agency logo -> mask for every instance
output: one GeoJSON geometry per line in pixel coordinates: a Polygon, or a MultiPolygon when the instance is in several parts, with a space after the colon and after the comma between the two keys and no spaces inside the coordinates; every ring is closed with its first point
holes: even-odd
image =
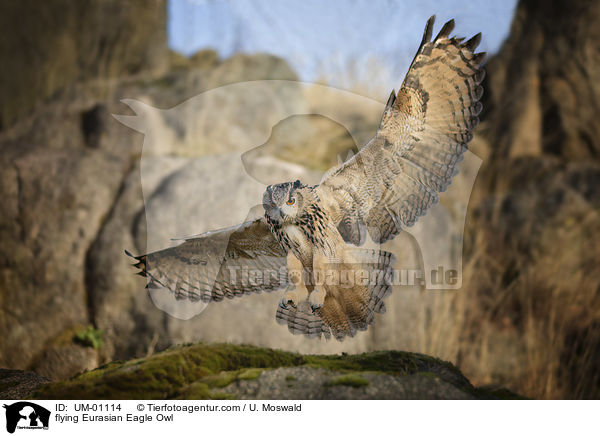
{"type": "Polygon", "coordinates": [[[51,412],[43,407],[31,402],[22,401],[7,405],[2,405],[6,410],[6,428],[9,433],[14,433],[16,429],[48,429],[50,416],[51,412]]]}

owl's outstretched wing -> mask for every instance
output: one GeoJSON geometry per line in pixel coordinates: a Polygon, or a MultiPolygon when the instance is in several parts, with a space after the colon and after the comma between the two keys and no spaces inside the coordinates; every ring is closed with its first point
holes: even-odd
{"type": "Polygon", "coordinates": [[[360,245],[365,239],[365,227],[375,242],[384,242],[398,234],[404,226],[410,226],[434,204],[438,201],[438,192],[445,191],[458,171],[458,164],[463,158],[482,107],[479,101],[483,91],[480,85],[484,75],[481,65],[486,53],[473,53],[481,38],[480,33],[462,44],[462,38],[449,37],[454,25],[453,19],[446,23],[436,37],[431,41],[434,16],[427,23],[421,44],[398,93],[392,92],[385,108],[377,134],[361,151],[339,167],[332,170],[324,178],[319,188],[330,205],[331,213],[345,241],[360,245]]]}
{"type": "Polygon", "coordinates": [[[186,240],[178,246],[135,257],[125,252],[139,261],[134,265],[140,269],[139,274],[148,278],[147,287],[164,287],[174,293],[177,299],[210,302],[263,291],[273,291],[287,284],[288,280],[286,261],[286,254],[270,231],[264,217],[233,227],[209,232],[186,240]]]}

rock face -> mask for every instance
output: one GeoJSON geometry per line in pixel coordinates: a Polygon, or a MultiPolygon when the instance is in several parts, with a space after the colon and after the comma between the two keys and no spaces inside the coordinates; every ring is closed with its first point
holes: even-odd
{"type": "Polygon", "coordinates": [[[358,400],[377,399],[383,400],[390,399],[403,400],[414,399],[477,399],[473,392],[466,392],[448,382],[443,380],[433,373],[421,373],[400,376],[387,374],[365,373],[346,373],[309,367],[299,367],[297,368],[283,368],[262,371],[255,379],[250,379],[244,374],[226,387],[214,389],[215,394],[230,395],[235,398],[265,400],[271,399],[280,400],[292,399],[311,400],[337,399],[344,400],[354,399],[358,400]]]}
{"type": "Polygon", "coordinates": [[[600,98],[600,84],[596,79],[600,74],[600,53],[598,41],[600,30],[597,25],[600,15],[599,3],[584,0],[571,2],[555,1],[551,5],[539,0],[525,0],[520,2],[515,14],[509,37],[498,55],[489,62],[486,68],[489,72],[485,103],[486,119],[489,123],[489,135],[493,142],[491,159],[497,160],[522,156],[552,156],[568,161],[597,160],[600,153],[600,125],[597,119],[598,102],[600,98]]]}
{"type": "MultiPolygon", "coordinates": [[[[202,91],[232,82],[261,79],[297,80],[287,63],[268,55],[238,56],[226,61],[216,59],[213,51],[202,52],[170,71],[165,71],[171,58],[166,49],[165,2],[126,2],[87,1],[74,4],[61,2],[3,4],[0,20],[28,18],[22,29],[15,29],[11,36],[27,29],[25,41],[12,42],[24,49],[1,73],[2,104],[2,109],[0,139],[0,190],[4,198],[0,219],[0,359],[0,367],[32,368],[54,379],[67,377],[113,358],[145,354],[156,346],[162,348],[176,342],[166,329],[166,314],[156,309],[123,253],[124,248],[143,251],[146,245],[144,206],[140,184],[139,160],[144,137],[115,120],[110,114],[128,111],[118,100],[132,96],[159,104],[174,105],[202,91]],[[99,352],[73,344],[74,331],[90,323],[105,330],[105,341],[99,352]],[[42,44],[47,50],[38,58],[21,55],[42,44]],[[47,27],[50,35],[41,35],[30,29],[47,27]],[[42,27],[39,20],[51,20],[42,27]]],[[[159,153],[163,160],[155,177],[156,186],[178,167],[182,155],[190,157],[181,139],[178,147],[166,147],[159,153]]],[[[175,120],[163,119],[165,138],[178,138],[179,128],[175,120]]],[[[290,106],[281,95],[264,96],[265,110],[271,105],[290,106]]],[[[196,145],[196,154],[213,154],[216,140],[196,145]]],[[[260,112],[249,112],[246,122],[251,125],[265,118],[260,112]]],[[[0,51],[5,59],[15,47],[2,46],[0,51]]],[[[207,119],[205,129],[213,131],[216,124],[207,119]]],[[[240,106],[234,97],[228,107],[240,106]]]]}
{"type": "Polygon", "coordinates": [[[484,121],[480,127],[479,153],[485,160],[473,194],[468,225],[467,254],[471,263],[465,297],[473,300],[463,334],[479,338],[486,345],[474,355],[464,354],[460,365],[472,378],[489,377],[491,366],[494,380],[514,379],[530,396],[561,398],[569,397],[596,398],[600,395],[600,379],[595,369],[600,363],[600,333],[598,326],[600,307],[600,279],[594,265],[600,264],[600,250],[596,242],[600,237],[600,124],[597,116],[600,99],[600,41],[599,37],[600,3],[586,1],[542,3],[536,0],[523,0],[518,4],[510,35],[499,53],[486,66],[487,72],[484,121]],[[484,329],[476,320],[484,316],[486,320],[484,329]]]}
{"type": "Polygon", "coordinates": [[[0,369],[0,399],[19,399],[26,398],[42,385],[48,383],[48,379],[30,371],[0,369]]]}
{"type": "Polygon", "coordinates": [[[102,150],[88,150],[83,147],[58,150],[48,149],[44,142],[28,142],[21,149],[16,143],[7,146],[19,156],[12,157],[3,152],[1,162],[8,170],[2,174],[1,191],[10,195],[0,218],[2,239],[1,252],[3,274],[0,280],[2,291],[2,312],[0,326],[4,338],[0,347],[3,364],[13,367],[27,367],[50,339],[59,334],[64,327],[90,322],[85,292],[85,262],[87,249],[95,238],[119,188],[119,178],[113,176],[122,174],[126,170],[123,161],[102,150]],[[21,151],[28,145],[33,149],[28,154],[21,151]]]}
{"type": "Polygon", "coordinates": [[[12,125],[18,118],[30,113],[35,106],[76,81],[96,79],[117,78],[125,75],[164,71],[167,66],[166,23],[166,1],[162,0],[120,2],[116,0],[86,0],[75,3],[63,0],[52,0],[40,4],[32,1],[14,2],[3,2],[0,8],[0,25],[7,36],[0,43],[0,59],[4,59],[0,79],[3,98],[0,104],[0,129],[12,125]]]}
{"type": "Polygon", "coordinates": [[[38,399],[421,399],[498,399],[519,397],[507,391],[475,388],[452,364],[420,354],[390,351],[366,353],[357,355],[305,355],[249,346],[196,344],[176,347],[149,357],[123,363],[115,362],[65,381],[43,386],[31,396],[38,399]]]}
{"type": "MultiPolygon", "coordinates": [[[[0,57],[4,60],[0,80],[0,88],[3,96],[0,108],[1,149],[0,160],[3,168],[0,185],[5,201],[0,218],[1,295],[0,330],[4,338],[0,347],[0,360],[5,367],[37,367],[46,347],[53,348],[52,341],[73,326],[91,323],[90,306],[86,296],[86,260],[89,250],[110,211],[123,179],[131,165],[131,155],[136,148],[128,129],[110,121],[111,83],[118,83],[119,77],[137,74],[154,75],[168,68],[165,27],[166,19],[166,1],[128,2],[88,0],[74,3],[57,0],[39,4],[32,2],[4,2],[0,8],[0,22],[7,35],[0,43],[0,57]]],[[[81,371],[90,365],[90,357],[74,348],[73,352],[83,359],[81,363],[71,362],[71,370],[81,371]]],[[[60,361],[69,360],[63,349],[48,352],[60,361]]],[[[57,374],[56,370],[46,368],[43,372],[57,374]]]]}
{"type": "Polygon", "coordinates": [[[54,381],[64,379],[78,373],[96,368],[99,364],[98,354],[97,350],[91,347],[77,344],[65,344],[63,345],[54,345],[47,348],[36,366],[36,372],[40,375],[54,381]]]}

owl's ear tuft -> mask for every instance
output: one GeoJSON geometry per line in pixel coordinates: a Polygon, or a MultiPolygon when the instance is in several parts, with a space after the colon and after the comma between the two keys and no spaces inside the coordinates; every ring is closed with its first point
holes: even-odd
{"type": "Polygon", "coordinates": [[[296,180],[293,184],[293,189],[298,189],[302,187],[303,186],[300,180],[296,180]]]}

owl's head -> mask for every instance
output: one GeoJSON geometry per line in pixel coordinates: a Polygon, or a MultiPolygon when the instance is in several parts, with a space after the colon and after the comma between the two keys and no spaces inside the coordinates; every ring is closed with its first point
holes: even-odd
{"type": "Polygon", "coordinates": [[[273,221],[280,222],[292,222],[297,217],[303,206],[304,202],[304,198],[302,190],[306,185],[302,184],[299,179],[294,182],[288,182],[268,186],[263,196],[263,205],[265,212],[273,221]]]}

